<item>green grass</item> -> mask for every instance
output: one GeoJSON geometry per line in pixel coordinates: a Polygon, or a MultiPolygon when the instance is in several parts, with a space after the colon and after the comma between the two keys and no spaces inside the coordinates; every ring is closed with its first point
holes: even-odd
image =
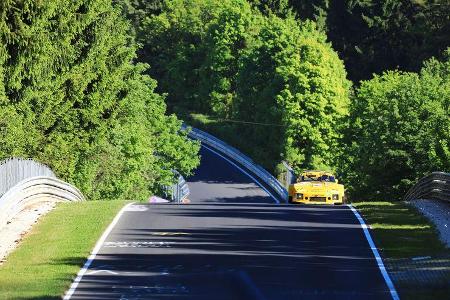
{"type": "MultiPolygon", "coordinates": [[[[372,236],[383,257],[391,259],[402,258],[408,258],[420,256],[433,256],[448,255],[449,251],[443,245],[438,238],[438,233],[430,222],[414,208],[402,202],[381,201],[379,202],[363,202],[351,203],[355,206],[372,229],[372,236]]],[[[414,281],[394,280],[401,299],[408,300],[422,299],[426,300],[443,299],[448,298],[449,289],[443,278],[443,284],[437,283],[421,286],[414,281]]],[[[427,273],[427,270],[422,267],[414,271],[427,273]]]]}
{"type": "Polygon", "coordinates": [[[19,247],[7,257],[7,262],[0,267],[0,299],[60,299],[61,295],[67,290],[80,268],[88,257],[96,242],[117,213],[127,202],[123,201],[89,201],[81,203],[60,203],[56,208],[41,219],[23,241],[19,247]]]}
{"type": "Polygon", "coordinates": [[[417,256],[421,256],[436,255],[445,253],[445,248],[438,238],[438,234],[432,224],[414,208],[402,202],[385,201],[379,202],[357,202],[352,204],[361,214],[367,223],[371,226],[375,242],[384,257],[389,258],[405,258],[417,256]]]}

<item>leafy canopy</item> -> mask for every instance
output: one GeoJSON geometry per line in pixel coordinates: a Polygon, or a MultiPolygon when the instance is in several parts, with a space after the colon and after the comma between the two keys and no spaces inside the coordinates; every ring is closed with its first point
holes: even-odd
{"type": "Polygon", "coordinates": [[[269,127],[246,127],[244,131],[255,146],[266,150],[255,153],[260,156],[262,161],[278,162],[285,159],[299,171],[305,168],[332,168],[336,165],[334,160],[337,149],[337,140],[340,135],[341,120],[347,113],[350,86],[342,63],[327,41],[325,35],[317,29],[312,22],[299,23],[292,18],[281,19],[271,14],[266,20],[259,34],[259,39],[255,46],[249,49],[242,58],[242,67],[238,84],[239,102],[238,116],[246,117],[255,122],[267,122],[281,125],[269,127]]]}
{"type": "Polygon", "coordinates": [[[175,111],[192,111],[205,113],[220,118],[240,120],[254,124],[230,126],[230,130],[241,133],[237,146],[249,154],[257,161],[272,170],[284,158],[298,168],[326,167],[333,168],[335,164],[334,155],[337,139],[340,135],[340,123],[347,110],[350,86],[342,63],[326,40],[326,36],[311,22],[298,22],[291,14],[282,18],[271,14],[265,16],[243,0],[206,1],[192,0],[164,1],[161,14],[149,16],[144,22],[144,30],[138,35],[144,46],[141,58],[151,64],[150,72],[160,83],[160,91],[168,93],[169,106],[175,111]],[[257,126],[253,123],[274,124],[279,126],[257,126]]]}
{"type": "Polygon", "coordinates": [[[354,195],[367,195],[373,199],[380,194],[399,198],[405,193],[407,188],[421,177],[433,171],[450,169],[450,122],[449,118],[450,94],[450,48],[444,61],[433,59],[426,62],[420,73],[408,73],[396,71],[390,71],[362,83],[351,106],[350,112],[349,129],[346,136],[349,146],[344,171],[349,182],[357,182],[352,189],[354,195]]]}
{"type": "Polygon", "coordinates": [[[157,190],[159,185],[172,181],[171,168],[187,174],[198,164],[198,145],[187,140],[184,133],[180,133],[180,122],[173,116],[166,116],[164,98],[154,92],[157,83],[145,74],[147,65],[132,63],[136,56],[136,44],[129,32],[129,26],[109,0],[87,0],[69,1],[57,0],[43,1],[26,0],[22,1],[1,1],[0,6],[0,112],[0,157],[18,156],[30,157],[47,164],[62,178],[76,185],[91,199],[108,199],[119,198],[144,199],[157,190]]]}

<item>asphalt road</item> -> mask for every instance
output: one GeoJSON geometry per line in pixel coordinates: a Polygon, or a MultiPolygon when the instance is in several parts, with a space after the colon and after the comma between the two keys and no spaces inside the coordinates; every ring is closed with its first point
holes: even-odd
{"type": "Polygon", "coordinates": [[[195,172],[194,176],[187,179],[188,184],[191,192],[189,197],[193,203],[276,203],[274,199],[248,176],[231,163],[211,150],[204,147],[200,150],[201,157],[201,162],[199,167],[195,172]]]}
{"type": "Polygon", "coordinates": [[[345,206],[335,207],[276,205],[271,197],[244,174],[215,154],[203,149],[202,163],[196,175],[189,179],[192,205],[151,204],[130,206],[122,215],[78,285],[71,299],[284,299],[390,299],[390,294],[360,226],[350,209],[345,206]]]}

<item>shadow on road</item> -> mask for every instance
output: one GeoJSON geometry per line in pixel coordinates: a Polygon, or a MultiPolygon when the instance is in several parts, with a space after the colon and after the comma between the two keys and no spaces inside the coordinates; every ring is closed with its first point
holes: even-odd
{"type": "MultiPolygon", "coordinates": [[[[386,288],[361,231],[352,214],[346,207],[296,207],[292,206],[215,204],[217,205],[189,205],[185,206],[163,205],[152,206],[150,212],[134,212],[124,216],[124,220],[107,241],[78,288],[74,299],[381,299],[388,298],[386,288]]],[[[72,263],[70,259],[60,263],[72,263]]]]}

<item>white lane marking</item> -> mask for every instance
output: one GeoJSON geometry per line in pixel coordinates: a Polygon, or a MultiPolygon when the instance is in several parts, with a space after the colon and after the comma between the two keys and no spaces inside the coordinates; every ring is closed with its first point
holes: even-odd
{"type": "Polygon", "coordinates": [[[422,260],[429,259],[432,257],[430,256],[421,256],[419,257],[413,257],[412,259],[413,261],[417,261],[422,260]]]}
{"type": "Polygon", "coordinates": [[[78,273],[76,278],[69,289],[64,296],[63,300],[69,300],[75,291],[83,276],[86,272],[98,253],[107,237],[108,236],[123,214],[133,203],[129,203],[120,210],[119,212],[97,242],[95,247],[82,268],[78,273]]]}
{"type": "Polygon", "coordinates": [[[381,257],[372,239],[369,230],[368,232],[368,227],[365,223],[363,219],[358,212],[353,206],[349,205],[347,205],[352,211],[360,223],[370,247],[376,259],[376,261],[384,279],[389,289],[391,295],[394,300],[398,300],[400,299],[398,294],[392,281],[388,273],[387,272],[381,257]]]}
{"type": "Polygon", "coordinates": [[[274,197],[272,193],[271,193],[256,179],[251,175],[236,164],[227,158],[216,151],[202,144],[202,147],[204,147],[210,151],[221,157],[227,161],[238,169],[249,177],[258,185],[272,197],[277,204],[280,204],[279,200],[275,197],[274,197]]]}
{"type": "Polygon", "coordinates": [[[103,246],[103,247],[108,248],[170,248],[174,243],[174,242],[152,241],[135,241],[131,242],[123,241],[117,241],[113,242],[105,242],[103,246]]]}
{"type": "Polygon", "coordinates": [[[147,211],[150,209],[147,206],[143,205],[133,205],[129,206],[126,210],[127,211],[131,211],[138,212],[147,211]]]}
{"type": "Polygon", "coordinates": [[[190,233],[182,232],[149,232],[148,234],[156,236],[174,236],[187,235],[191,235],[190,233]]]}
{"type": "Polygon", "coordinates": [[[108,270],[94,270],[96,271],[92,271],[88,273],[85,274],[88,275],[93,275],[99,273],[108,273],[112,275],[119,275],[117,274],[119,273],[108,270]]]}

